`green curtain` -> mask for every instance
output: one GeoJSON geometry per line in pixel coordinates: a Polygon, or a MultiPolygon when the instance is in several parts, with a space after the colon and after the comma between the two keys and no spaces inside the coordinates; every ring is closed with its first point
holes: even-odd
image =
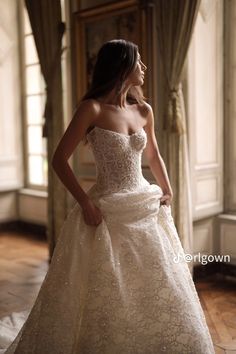
{"type": "MultiPolygon", "coordinates": [[[[163,132],[164,136],[163,141],[165,145],[165,154],[166,164],[174,196],[172,206],[172,212],[176,227],[185,253],[193,253],[193,238],[192,209],[188,149],[185,108],[181,82],[181,75],[188,50],[200,3],[200,0],[156,0],[156,9],[157,33],[159,53],[163,71],[162,75],[164,79],[166,88],[164,96],[163,119],[163,132]]],[[[193,262],[188,262],[191,273],[193,270],[193,262]]]]}
{"type": "Polygon", "coordinates": [[[26,7],[28,12],[34,38],[40,63],[42,73],[46,83],[46,103],[44,115],[45,118],[43,130],[43,136],[47,138],[48,172],[48,225],[47,234],[49,245],[50,260],[62,225],[66,215],[66,190],[53,170],[51,166],[51,162],[54,151],[64,130],[63,117],[61,60],[62,46],[62,39],[65,29],[65,25],[61,19],[61,9],[60,0],[25,0],[26,7]]]}

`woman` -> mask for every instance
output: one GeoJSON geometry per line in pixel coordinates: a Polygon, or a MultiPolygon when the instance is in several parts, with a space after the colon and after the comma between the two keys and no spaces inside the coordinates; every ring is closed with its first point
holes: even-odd
{"type": "Polygon", "coordinates": [[[26,354],[117,354],[156,354],[164,352],[171,354],[210,354],[215,353],[209,332],[196,290],[187,265],[184,261],[176,262],[176,257],[184,253],[171,214],[171,203],[173,195],[164,163],[160,155],[154,132],[154,120],[151,106],[144,101],[140,87],[143,83],[146,67],[142,62],[136,44],[123,40],[113,40],[104,44],[98,54],[91,87],[78,106],[70,123],[55,152],[52,162],[53,167],[63,183],[77,201],[64,223],[52,259],[50,266],[35,303],[26,322],[15,340],[5,353],[26,354]],[[76,147],[85,137],[95,157],[97,178],[95,184],[87,193],[81,188],[68,164],[68,160],[76,147]],[[143,151],[159,185],[149,183],[142,175],[141,158],[143,151]]]}

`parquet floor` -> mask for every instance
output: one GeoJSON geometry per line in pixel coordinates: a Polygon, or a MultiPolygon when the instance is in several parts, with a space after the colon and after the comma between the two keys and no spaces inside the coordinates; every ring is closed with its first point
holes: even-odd
{"type": "Polygon", "coordinates": [[[0,235],[0,318],[13,312],[18,312],[26,310],[32,306],[44,277],[48,268],[48,251],[46,242],[35,238],[28,234],[27,235],[12,233],[5,233],[1,232],[0,235]]]}
{"type": "MultiPolygon", "coordinates": [[[[32,306],[48,268],[48,251],[46,241],[42,241],[27,234],[18,234],[13,232],[5,233],[0,231],[0,318],[4,317],[12,312],[18,312],[26,310],[32,306]]],[[[236,282],[230,279],[219,276],[220,275],[203,280],[199,280],[195,283],[215,347],[216,354],[236,354],[236,282]]]]}
{"type": "Polygon", "coordinates": [[[236,353],[236,281],[228,277],[224,277],[219,275],[216,276],[207,278],[207,279],[195,282],[195,284],[206,318],[215,348],[216,354],[224,354],[222,353],[231,354],[236,353]]]}

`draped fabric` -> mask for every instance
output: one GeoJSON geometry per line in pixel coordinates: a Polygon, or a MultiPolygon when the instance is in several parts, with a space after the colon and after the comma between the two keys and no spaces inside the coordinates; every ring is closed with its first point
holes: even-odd
{"type": "MultiPolygon", "coordinates": [[[[189,46],[200,3],[200,0],[193,0],[189,1],[183,0],[158,0],[156,3],[157,27],[157,36],[165,83],[167,88],[167,93],[163,110],[164,119],[163,123],[166,163],[168,172],[174,195],[172,207],[173,215],[175,222],[185,253],[192,254],[193,232],[192,221],[191,196],[189,166],[188,145],[187,141],[186,118],[181,81],[181,75],[189,46]]],[[[193,267],[193,262],[189,262],[189,267],[192,273],[193,267]]]]}
{"type": "MultiPolygon", "coordinates": [[[[95,227],[85,224],[82,208],[77,202],[69,213],[62,228],[50,265],[30,314],[14,340],[4,354],[125,354],[137,353],[148,354],[215,354],[211,337],[193,280],[187,264],[183,258],[183,249],[175,227],[171,212],[171,206],[161,205],[162,189],[156,184],[151,184],[143,177],[141,164],[143,151],[147,143],[147,132],[142,128],[130,135],[120,133],[95,126],[87,135],[89,146],[94,156],[97,174],[96,182],[88,191],[88,196],[102,212],[102,222],[95,227]]],[[[7,326],[3,325],[3,343],[5,349],[8,335],[7,326]]]]}
{"type": "Polygon", "coordinates": [[[25,0],[26,5],[34,37],[41,68],[42,73],[44,77],[46,85],[46,103],[44,115],[45,119],[43,129],[43,136],[47,138],[48,172],[48,236],[50,257],[51,259],[58,235],[66,214],[66,193],[65,189],[53,170],[51,166],[51,159],[59,139],[63,133],[63,117],[62,94],[61,59],[61,55],[62,51],[61,47],[63,34],[65,29],[65,25],[61,20],[61,11],[60,0],[25,0]]]}

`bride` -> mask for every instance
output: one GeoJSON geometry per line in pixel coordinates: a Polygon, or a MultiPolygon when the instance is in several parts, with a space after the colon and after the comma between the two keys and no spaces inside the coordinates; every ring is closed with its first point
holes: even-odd
{"type": "Polygon", "coordinates": [[[72,119],[54,154],[52,165],[62,182],[77,201],[68,214],[59,235],[50,266],[35,302],[28,316],[11,345],[6,349],[5,354],[158,354],[164,352],[170,354],[211,354],[215,353],[206,320],[187,264],[184,259],[184,252],[177,233],[171,213],[171,204],[173,196],[165,165],[159,151],[154,131],[154,119],[151,106],[144,101],[141,88],[143,84],[146,66],[142,63],[138,48],[134,43],[119,39],[106,42],[98,53],[91,86],[76,109],[72,119]],[[86,194],[80,186],[68,163],[69,158],[78,144],[83,140],[93,152],[96,165],[96,182],[86,194]],[[144,152],[152,172],[158,184],[151,184],[142,176],[141,159],[144,152]]]}

